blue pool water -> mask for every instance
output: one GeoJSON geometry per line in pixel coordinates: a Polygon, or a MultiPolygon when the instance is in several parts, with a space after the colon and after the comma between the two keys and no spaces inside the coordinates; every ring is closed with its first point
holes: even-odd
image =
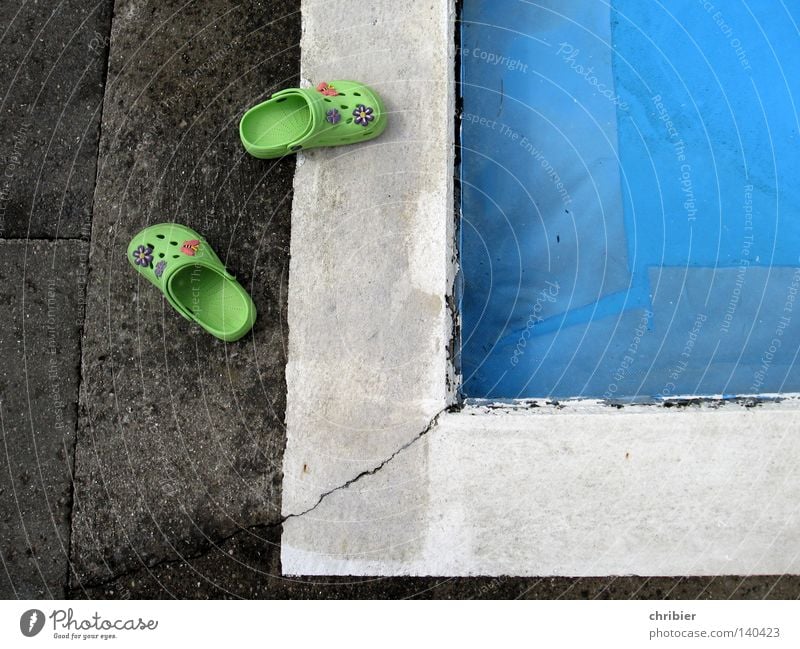
{"type": "Polygon", "coordinates": [[[800,391],[800,195],[798,138],[800,109],[800,0],[760,3],[695,0],[587,0],[501,1],[465,0],[461,36],[462,84],[462,351],[463,391],[468,398],[591,397],[636,400],[682,395],[727,395],[800,391]]]}

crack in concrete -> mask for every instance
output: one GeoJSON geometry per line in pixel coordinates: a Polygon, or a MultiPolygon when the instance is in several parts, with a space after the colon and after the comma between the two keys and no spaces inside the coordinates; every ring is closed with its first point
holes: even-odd
{"type": "MultiPolygon", "coordinates": [[[[83,346],[87,312],[87,297],[89,285],[87,276],[83,286],[83,310],[78,340],[78,364],[77,368],[78,388],[74,436],[68,462],[71,471],[70,490],[67,508],[68,512],[67,517],[68,532],[67,537],[67,565],[63,591],[65,595],[70,592],[73,578],[78,578],[75,569],[73,539],[75,511],[75,502],[77,467],[77,452],[83,409],[84,371],[83,346]]],[[[117,0],[111,0],[105,30],[108,40],[105,49],[100,83],[102,87],[99,109],[100,113],[97,123],[97,146],[95,152],[95,175],[91,201],[89,234],[85,237],[69,238],[56,238],[55,241],[81,241],[86,244],[83,258],[88,272],[92,241],[91,226],[94,222],[95,208],[100,177],[100,154],[103,136],[103,122],[110,67],[111,41],[117,0]]]]}
{"type": "Polygon", "coordinates": [[[284,522],[290,518],[299,518],[315,510],[329,496],[334,493],[348,488],[353,484],[365,477],[374,475],[401,453],[417,442],[435,427],[439,419],[444,413],[453,411],[460,408],[456,405],[451,405],[439,411],[429,422],[423,430],[393,453],[388,458],[372,469],[363,471],[351,479],[341,485],[321,494],[319,498],[315,504],[309,508],[297,514],[289,514],[283,517],[284,522]]]}

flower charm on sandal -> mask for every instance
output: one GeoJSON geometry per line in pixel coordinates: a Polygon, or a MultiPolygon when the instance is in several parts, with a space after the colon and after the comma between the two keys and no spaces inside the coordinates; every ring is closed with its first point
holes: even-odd
{"type": "Polygon", "coordinates": [[[168,262],[161,260],[156,265],[154,269],[155,276],[160,279],[163,274],[164,270],[168,262]]]}
{"type": "Polygon", "coordinates": [[[196,240],[189,240],[184,242],[181,248],[181,252],[189,256],[195,256],[200,246],[200,241],[195,239],[196,240]]]}
{"type": "Polygon", "coordinates": [[[338,123],[341,119],[341,113],[336,109],[331,109],[327,111],[326,117],[326,121],[334,125],[338,123]]]}
{"type": "Polygon", "coordinates": [[[369,123],[375,119],[372,108],[361,104],[352,112],[355,117],[355,123],[365,127],[369,126],[369,123]]]}
{"type": "Polygon", "coordinates": [[[141,245],[133,252],[134,264],[144,267],[149,267],[153,260],[153,250],[150,246],[141,245]]]}
{"type": "Polygon", "coordinates": [[[332,97],[333,96],[338,96],[338,91],[334,87],[325,82],[321,82],[316,89],[321,93],[326,96],[332,97]]]}

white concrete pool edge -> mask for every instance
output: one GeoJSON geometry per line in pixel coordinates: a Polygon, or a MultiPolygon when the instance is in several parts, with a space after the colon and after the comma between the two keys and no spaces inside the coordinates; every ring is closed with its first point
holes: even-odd
{"type": "Polygon", "coordinates": [[[385,95],[393,119],[389,131],[374,144],[310,153],[299,166],[295,183],[290,270],[287,447],[284,459],[282,565],[284,574],[333,575],[665,575],[774,574],[797,573],[800,550],[798,399],[747,407],[736,403],[673,408],[630,406],[619,409],[590,401],[540,407],[472,406],[458,412],[443,412],[453,401],[452,369],[448,354],[453,321],[446,305],[453,278],[453,9],[451,0],[437,0],[423,7],[413,2],[374,2],[353,19],[351,2],[303,2],[303,76],[317,82],[346,69],[385,95]]]}
{"type": "Polygon", "coordinates": [[[431,431],[376,472],[329,496],[311,514],[287,522],[282,568],[289,574],[341,575],[548,576],[782,574],[799,572],[800,564],[800,489],[796,469],[800,456],[796,433],[797,403],[775,403],[749,409],[731,403],[722,407],[696,406],[675,410],[651,406],[627,407],[618,411],[594,401],[568,407],[544,406],[536,409],[469,407],[460,412],[445,414],[431,431]],[[314,549],[291,544],[300,529],[304,539],[317,538],[314,549]]]}
{"type": "MultiPolygon", "coordinates": [[[[332,81],[343,76],[366,83],[380,92],[389,112],[389,127],[379,139],[365,144],[310,152],[297,162],[292,220],[289,303],[289,345],[287,367],[287,446],[284,459],[283,512],[286,516],[309,510],[326,493],[375,468],[420,433],[455,397],[456,385],[449,360],[453,323],[445,297],[450,293],[454,272],[453,166],[454,96],[453,38],[454,8],[452,0],[436,0],[423,6],[413,0],[382,0],[364,5],[345,0],[303,0],[302,77],[308,82],[332,81]]],[[[354,97],[335,97],[352,111],[354,97]]]]}

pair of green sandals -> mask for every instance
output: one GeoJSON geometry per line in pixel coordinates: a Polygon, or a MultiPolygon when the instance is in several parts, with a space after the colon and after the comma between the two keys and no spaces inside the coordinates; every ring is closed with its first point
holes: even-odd
{"type": "MultiPolygon", "coordinates": [[[[219,339],[229,342],[238,340],[250,331],[256,319],[256,308],[249,294],[230,273],[205,239],[192,229],[176,223],[161,223],[147,228],[136,235],[128,246],[128,259],[136,270],[162,291],[175,310],[219,339]]],[[[303,150],[364,142],[379,136],[387,126],[387,113],[379,96],[367,86],[353,81],[336,81],[320,84],[314,88],[290,88],[278,92],[246,112],[239,125],[240,138],[248,153],[260,159],[278,158],[303,150]]]]}

